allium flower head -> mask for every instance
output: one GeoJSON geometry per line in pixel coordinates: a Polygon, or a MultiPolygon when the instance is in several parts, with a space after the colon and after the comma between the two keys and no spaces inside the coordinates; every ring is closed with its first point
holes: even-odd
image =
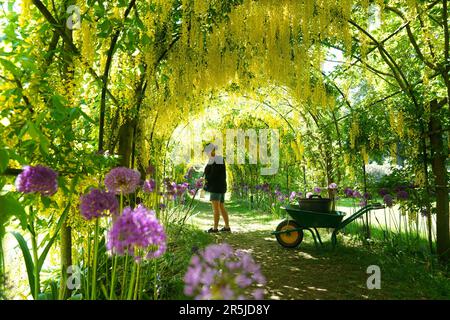
{"type": "Polygon", "coordinates": [[[409,196],[408,192],[404,190],[399,190],[396,195],[398,200],[407,200],[409,196]]]}
{"type": "Polygon", "coordinates": [[[393,199],[391,195],[390,194],[386,194],[383,198],[384,203],[389,207],[392,207],[393,203],[393,199]]]}
{"type": "Polygon", "coordinates": [[[378,192],[380,196],[384,197],[385,195],[389,193],[389,191],[385,188],[381,188],[378,192]]]}
{"type": "Polygon", "coordinates": [[[351,188],[347,187],[344,189],[344,194],[348,197],[352,197],[353,195],[353,190],[351,188]]]}
{"type": "Polygon", "coordinates": [[[112,227],[108,235],[107,249],[112,251],[113,254],[121,255],[126,254],[133,255],[137,259],[143,256],[148,259],[161,256],[166,251],[166,235],[162,226],[156,217],[153,211],[148,209],[140,205],[133,210],[129,207],[124,208],[122,215],[117,218],[112,227]],[[138,255],[134,252],[137,248],[138,255]]]}
{"type": "Polygon", "coordinates": [[[289,201],[294,201],[296,199],[297,195],[298,194],[294,191],[292,191],[289,197],[289,201]]]}
{"type": "Polygon", "coordinates": [[[195,183],[195,188],[197,189],[199,189],[203,188],[205,180],[204,178],[200,178],[196,180],[195,183]]]}
{"type": "Polygon", "coordinates": [[[313,191],[315,191],[313,192],[318,194],[322,192],[320,191],[322,191],[320,187],[314,187],[313,191]]]}
{"type": "Polygon", "coordinates": [[[136,190],[140,183],[140,174],[138,171],[124,167],[118,167],[113,169],[106,175],[105,180],[105,185],[110,192],[114,192],[116,194],[127,194],[132,193],[136,190]]]}
{"type": "Polygon", "coordinates": [[[155,190],[156,186],[156,183],[154,179],[149,179],[151,180],[146,180],[143,185],[143,191],[146,193],[151,193],[155,190]]]}
{"type": "Polygon", "coordinates": [[[56,193],[58,188],[57,177],[57,173],[51,169],[47,167],[40,165],[35,166],[25,166],[22,171],[17,177],[15,183],[17,191],[25,193],[39,193],[44,196],[50,196],[56,193]]]}
{"type": "Polygon", "coordinates": [[[207,247],[197,255],[193,256],[189,267],[185,275],[185,287],[184,291],[187,296],[192,296],[196,299],[246,299],[245,292],[251,292],[251,298],[256,299],[262,299],[264,290],[256,287],[259,285],[263,285],[267,282],[260,270],[260,266],[256,264],[251,255],[241,250],[234,251],[232,247],[227,244],[214,244],[207,247]]]}
{"type": "Polygon", "coordinates": [[[336,190],[338,187],[336,183],[331,183],[328,187],[329,190],[336,190]]]}
{"type": "Polygon", "coordinates": [[[185,179],[188,180],[192,179],[194,171],[194,168],[192,167],[190,167],[187,172],[184,176],[185,179]]]}
{"type": "Polygon", "coordinates": [[[189,184],[185,182],[181,184],[178,184],[176,187],[176,194],[179,198],[180,197],[188,190],[189,184]]]}
{"type": "Polygon", "coordinates": [[[361,198],[361,193],[359,191],[355,190],[355,192],[354,190],[352,196],[355,198],[361,198]]]}
{"type": "Polygon", "coordinates": [[[91,189],[89,193],[81,196],[80,199],[80,211],[83,216],[86,220],[90,220],[96,218],[107,215],[109,213],[117,216],[119,209],[119,204],[117,199],[114,193],[110,192],[106,192],[98,189],[91,189]]]}
{"type": "Polygon", "coordinates": [[[333,196],[334,197],[337,193],[337,191],[338,187],[336,183],[331,183],[328,187],[328,189],[333,196]]]}

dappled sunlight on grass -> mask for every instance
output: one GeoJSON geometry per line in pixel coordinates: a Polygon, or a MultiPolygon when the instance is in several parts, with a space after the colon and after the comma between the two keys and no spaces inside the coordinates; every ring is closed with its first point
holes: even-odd
{"type": "MultiPolygon", "coordinates": [[[[424,285],[417,283],[398,282],[398,275],[401,271],[398,265],[389,266],[383,269],[382,290],[368,290],[366,284],[368,275],[366,271],[369,265],[382,265],[385,259],[382,255],[378,254],[354,239],[343,234],[338,234],[338,246],[333,250],[330,240],[331,233],[325,229],[319,229],[324,246],[316,246],[310,233],[305,231],[303,241],[297,248],[289,249],[280,246],[271,233],[282,220],[265,213],[259,213],[244,207],[237,203],[226,203],[230,218],[231,233],[222,233],[210,234],[214,242],[219,243],[227,242],[236,249],[241,249],[251,254],[257,262],[261,264],[262,271],[268,280],[265,286],[266,298],[276,300],[297,299],[422,299],[426,297],[427,292],[424,285]]],[[[213,214],[209,203],[203,203],[196,209],[197,214],[191,218],[189,222],[205,230],[211,227],[213,222],[213,214]]],[[[450,298],[450,293],[443,292],[442,297],[450,298]]]]}

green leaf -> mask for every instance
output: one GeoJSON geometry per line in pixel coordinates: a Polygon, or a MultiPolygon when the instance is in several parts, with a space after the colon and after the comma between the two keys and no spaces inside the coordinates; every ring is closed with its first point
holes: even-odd
{"type": "Polygon", "coordinates": [[[40,271],[42,267],[46,257],[51,247],[57,238],[59,232],[62,226],[62,225],[66,218],[70,208],[71,204],[70,201],[64,210],[57,224],[54,234],[47,244],[45,248],[41,254],[38,260],[38,269],[40,273],[40,271]]]}
{"type": "Polygon", "coordinates": [[[9,156],[8,152],[4,149],[0,149],[0,173],[4,172],[7,168],[9,160],[9,156]]]}
{"type": "Polygon", "coordinates": [[[12,62],[2,58],[0,58],[0,62],[5,68],[6,69],[11,72],[14,76],[19,78],[20,76],[20,71],[12,62]]]}
{"type": "Polygon", "coordinates": [[[23,207],[19,201],[14,198],[11,194],[6,194],[8,195],[0,196],[0,214],[8,215],[17,217],[19,219],[22,229],[26,229],[27,225],[27,218],[26,213],[23,207]]]}
{"type": "Polygon", "coordinates": [[[16,239],[22,252],[25,262],[28,278],[30,290],[34,298],[34,289],[33,291],[35,279],[34,276],[34,265],[29,248],[28,247],[27,243],[21,234],[17,232],[12,232],[13,235],[16,239]]]}
{"type": "Polygon", "coordinates": [[[67,299],[70,300],[82,300],[83,298],[82,294],[80,293],[78,293],[74,295],[67,299]]]}
{"type": "Polygon", "coordinates": [[[41,201],[44,207],[44,209],[46,209],[50,207],[51,203],[51,199],[48,197],[41,197],[41,201]]]}
{"type": "Polygon", "coordinates": [[[37,126],[32,122],[28,121],[27,123],[28,127],[28,132],[33,139],[35,141],[39,143],[41,152],[44,155],[48,155],[49,144],[49,140],[47,138],[37,126]]]}

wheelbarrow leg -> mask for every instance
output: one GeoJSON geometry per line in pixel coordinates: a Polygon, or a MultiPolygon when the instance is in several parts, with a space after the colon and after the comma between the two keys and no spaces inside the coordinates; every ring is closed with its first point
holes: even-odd
{"type": "Polygon", "coordinates": [[[323,242],[322,241],[319,233],[317,229],[318,228],[313,228],[315,232],[321,246],[323,246],[323,242]]]}
{"type": "Polygon", "coordinates": [[[331,239],[332,245],[334,250],[335,246],[336,248],[337,242],[337,229],[335,229],[332,234],[331,239]]]}
{"type": "Polygon", "coordinates": [[[319,248],[316,238],[316,237],[312,229],[310,228],[304,228],[304,230],[308,230],[311,234],[313,238],[315,245],[316,249],[319,248]]]}

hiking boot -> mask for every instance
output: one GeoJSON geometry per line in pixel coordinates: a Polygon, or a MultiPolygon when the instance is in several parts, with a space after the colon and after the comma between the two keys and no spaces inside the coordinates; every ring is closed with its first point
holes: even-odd
{"type": "Polygon", "coordinates": [[[205,232],[209,233],[217,233],[220,231],[218,229],[211,228],[205,232]]]}
{"type": "Polygon", "coordinates": [[[219,230],[222,232],[231,232],[231,231],[230,227],[223,227],[223,228],[219,230]]]}

